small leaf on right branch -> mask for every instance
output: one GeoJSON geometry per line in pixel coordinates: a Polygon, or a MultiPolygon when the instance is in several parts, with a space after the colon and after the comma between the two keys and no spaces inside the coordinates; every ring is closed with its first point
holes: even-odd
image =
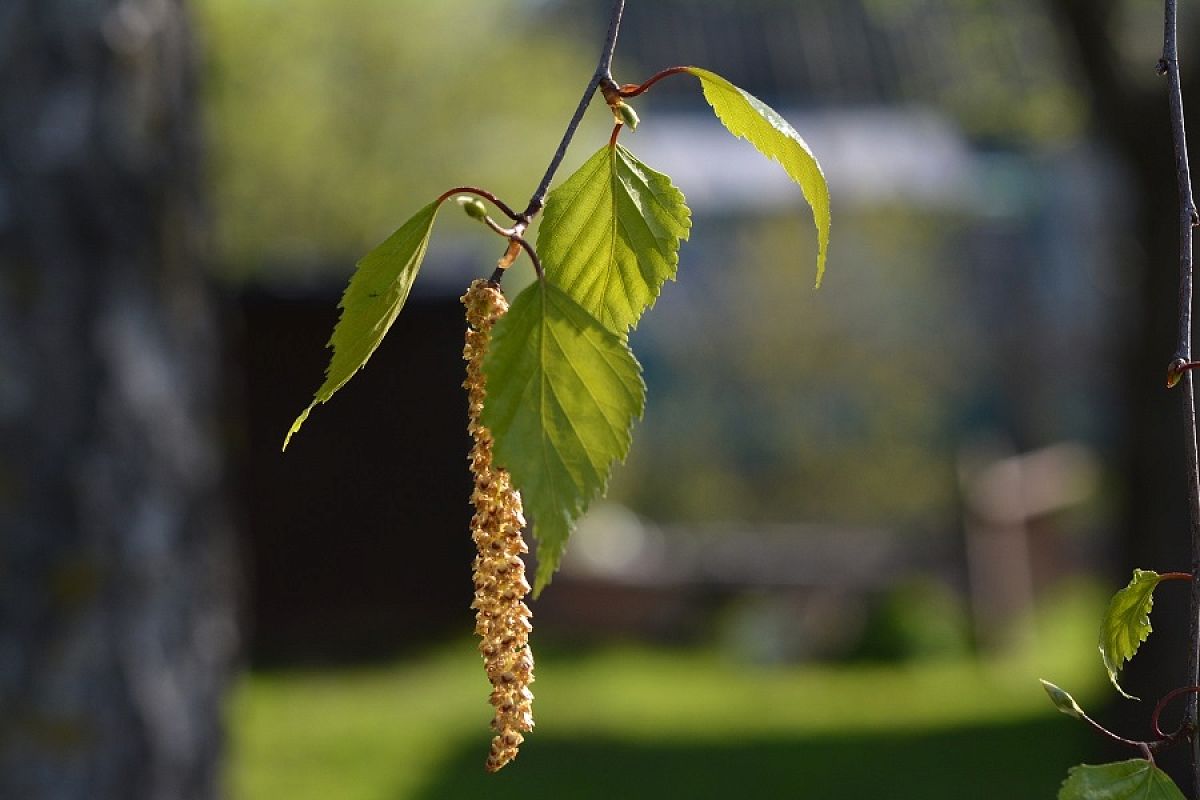
{"type": "Polygon", "coordinates": [[[807,143],[793,127],[770,106],[716,74],[698,67],[690,67],[686,70],[700,80],[705,97],[724,126],[736,136],[746,139],[761,153],[779,163],[793,180],[799,185],[806,200],[812,209],[818,236],[818,249],[816,286],[820,285],[825,268],[831,221],[829,189],[822,169],[807,143]]]}
{"type": "Polygon", "coordinates": [[[1186,800],[1185,796],[1168,776],[1149,761],[1142,759],[1099,765],[1081,765],[1071,769],[1058,794],[1058,800],[1186,800]]]}
{"type": "Polygon", "coordinates": [[[1124,662],[1133,658],[1140,646],[1152,632],[1149,616],[1153,605],[1153,592],[1162,578],[1157,572],[1135,569],[1130,583],[1113,596],[1101,625],[1099,649],[1113,686],[1127,699],[1138,699],[1124,692],[1117,679],[1124,662]]]}

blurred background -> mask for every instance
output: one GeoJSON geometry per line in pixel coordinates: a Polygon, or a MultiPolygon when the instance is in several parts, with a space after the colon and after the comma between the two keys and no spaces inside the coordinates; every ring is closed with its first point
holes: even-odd
{"type": "MultiPolygon", "coordinates": [[[[1053,680],[1127,737],[1147,738],[1153,700],[1184,681],[1185,591],[1165,585],[1155,610],[1155,634],[1129,669],[1124,686],[1149,702],[1116,701],[1094,647],[1101,612],[1132,568],[1187,569],[1180,398],[1161,387],[1174,348],[1177,210],[1164,83],[1153,71],[1161,49],[1161,4],[1147,0],[629,0],[613,73],[631,83],[676,63],[709,67],[776,107],[807,139],[829,177],[835,220],[825,285],[812,292],[816,242],[803,198],[781,171],[717,124],[691,77],[671,78],[635,102],[643,125],[621,141],[685,192],[695,221],[678,273],[632,338],[650,393],[630,457],[574,538],[562,571],[535,606],[536,730],[504,773],[486,777],[488,685],[473,644],[460,293],[499,256],[498,242],[461,214],[445,213],[406,309],[367,368],[280,454],[281,437],[321,380],[339,295],[357,258],[445,188],[474,183],[520,207],[540,177],[600,53],[608,0],[188,0],[6,0],[0,7],[0,798],[288,798],[745,797],[1050,798],[1072,764],[1127,757],[1051,708],[1036,678],[1053,680]]],[[[559,174],[560,181],[608,139],[612,118],[597,99],[559,174]]],[[[1185,5],[1181,38],[1187,92],[1198,20],[1185,5]]],[[[505,283],[511,293],[532,277],[522,262],[505,283]]]]}

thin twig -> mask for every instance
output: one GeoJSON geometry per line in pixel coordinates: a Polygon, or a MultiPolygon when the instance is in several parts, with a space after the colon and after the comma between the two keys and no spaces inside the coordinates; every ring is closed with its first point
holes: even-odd
{"type": "Polygon", "coordinates": [[[1153,763],[1153,752],[1162,746],[1162,741],[1153,743],[1127,739],[1106,728],[1086,714],[1081,712],[1078,717],[1100,734],[1119,744],[1130,747],[1136,750],[1153,763]]]}
{"type": "Polygon", "coordinates": [[[487,200],[493,204],[503,213],[514,221],[518,221],[519,217],[513,209],[490,192],[486,190],[471,186],[465,186],[451,189],[442,193],[436,201],[440,203],[452,196],[456,194],[470,194],[478,196],[487,200]]]}
{"type": "Polygon", "coordinates": [[[488,281],[498,287],[505,273],[515,259],[518,251],[514,250],[514,246],[518,247],[528,255],[539,280],[544,280],[544,270],[534,247],[522,235],[522,230],[515,229],[504,229],[488,217],[484,222],[496,232],[506,237],[510,244],[505,254],[499,261],[496,269],[488,281]]]}
{"type": "MultiPolygon", "coordinates": [[[[1187,147],[1177,40],[1177,0],[1165,0],[1164,45],[1159,70],[1167,75],[1169,92],[1168,102],[1174,146],[1179,203],[1179,323],[1176,359],[1191,362],[1193,275],[1193,228],[1196,224],[1197,216],[1193,198],[1187,147]]],[[[1198,450],[1194,371],[1188,370],[1183,375],[1185,440],[1190,526],[1192,573],[1187,684],[1200,685],[1200,454],[1198,450]]],[[[1193,787],[1200,792],[1200,736],[1192,735],[1193,787]]],[[[1197,694],[1189,694],[1184,723],[1192,732],[1197,729],[1198,703],[1197,694]]]]}
{"type": "Polygon", "coordinates": [[[609,147],[610,149],[615,147],[620,133],[623,127],[623,123],[617,123],[614,127],[609,142],[609,147]]]}
{"type": "Polygon", "coordinates": [[[631,98],[636,97],[646,92],[658,82],[669,76],[688,72],[693,67],[683,66],[677,66],[665,69],[657,73],[641,84],[627,84],[620,87],[617,93],[620,98],[631,98]]]}
{"type": "Polygon", "coordinates": [[[548,190],[553,178],[563,159],[570,143],[597,88],[604,84],[612,84],[611,65],[621,22],[624,6],[624,0],[616,0],[613,7],[608,32],[597,67],[586,88],[555,153],[542,179],[521,216],[522,220],[527,223],[543,208],[548,190]]]}
{"type": "Polygon", "coordinates": [[[1181,725],[1180,729],[1170,735],[1162,732],[1160,725],[1161,714],[1174,699],[1185,694],[1195,694],[1200,691],[1200,686],[1189,686],[1175,689],[1163,697],[1157,704],[1153,712],[1151,719],[1152,728],[1156,736],[1165,739],[1178,737],[1187,727],[1186,719],[1181,725]]]}
{"type": "Polygon", "coordinates": [[[540,260],[534,248],[526,239],[519,235],[514,234],[510,239],[520,245],[530,259],[539,280],[543,280],[545,276],[540,260]]]}
{"type": "MultiPolygon", "coordinates": [[[[482,221],[490,230],[507,239],[511,237],[514,233],[518,233],[515,229],[505,228],[498,223],[489,216],[485,216],[482,221]]],[[[1164,578],[1160,575],[1160,580],[1164,578]]]]}

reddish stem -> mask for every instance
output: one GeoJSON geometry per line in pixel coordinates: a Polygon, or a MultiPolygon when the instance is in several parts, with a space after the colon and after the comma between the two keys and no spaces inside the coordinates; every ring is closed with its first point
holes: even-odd
{"type": "Polygon", "coordinates": [[[1159,581],[1191,581],[1193,577],[1191,573],[1183,572],[1172,572],[1159,575],[1159,581]]]}
{"type": "Polygon", "coordinates": [[[448,190],[438,197],[437,202],[439,203],[443,202],[450,197],[456,194],[472,194],[487,200],[493,204],[503,213],[515,222],[520,219],[516,212],[509,206],[490,192],[476,187],[467,186],[465,187],[458,187],[448,190]]]}
{"type": "Polygon", "coordinates": [[[539,280],[545,280],[544,270],[539,258],[534,248],[527,240],[520,236],[516,236],[512,239],[523,248],[530,259],[539,280]]]}
{"type": "MultiPolygon", "coordinates": [[[[491,230],[510,240],[510,253],[513,246],[518,246],[527,253],[539,278],[544,279],[543,268],[534,248],[522,235],[525,226],[518,215],[506,204],[490,192],[476,187],[456,187],[445,192],[435,201],[440,204],[455,194],[473,194],[490,201],[518,225],[512,229],[504,229],[488,216],[484,221],[491,230]]],[[[507,266],[497,268],[490,280],[497,285],[507,266]]]]}
{"type": "Polygon", "coordinates": [[[610,138],[609,145],[610,149],[615,147],[621,130],[624,125],[621,123],[617,123],[614,127],[610,138]]]}
{"type": "Polygon", "coordinates": [[[620,98],[629,98],[638,96],[646,92],[655,84],[666,77],[687,72],[693,68],[689,66],[676,66],[660,71],[641,84],[628,84],[621,86],[617,93],[620,98]]]}
{"type": "Polygon", "coordinates": [[[1092,727],[1095,731],[1117,743],[1130,747],[1141,752],[1153,763],[1152,751],[1150,748],[1149,743],[1131,740],[1120,736],[1105,727],[1090,717],[1086,714],[1081,714],[1080,719],[1092,727]]]}
{"type": "Polygon", "coordinates": [[[1179,736],[1187,726],[1186,720],[1182,723],[1180,729],[1171,734],[1166,734],[1161,731],[1160,724],[1160,716],[1167,706],[1176,698],[1184,695],[1200,693],[1200,686],[1191,686],[1174,689],[1159,701],[1154,710],[1151,718],[1151,722],[1154,733],[1161,739],[1172,739],[1179,736]]]}

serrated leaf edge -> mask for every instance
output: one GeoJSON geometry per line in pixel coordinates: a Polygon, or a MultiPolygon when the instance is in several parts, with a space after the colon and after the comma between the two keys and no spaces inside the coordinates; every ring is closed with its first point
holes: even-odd
{"type": "MultiPolygon", "coordinates": [[[[684,194],[669,176],[640,161],[631,151],[618,143],[604,146],[590,157],[580,169],[549,196],[546,215],[538,232],[538,245],[549,278],[557,278],[553,256],[546,254],[551,248],[541,239],[553,227],[547,225],[547,220],[559,218],[556,206],[571,207],[600,170],[607,166],[609,212],[611,219],[607,240],[606,266],[600,271],[602,282],[598,296],[599,316],[583,303],[581,287],[595,270],[582,270],[569,282],[552,281],[570,296],[605,328],[621,335],[636,327],[646,312],[655,305],[665,283],[677,279],[681,243],[690,238],[692,216],[684,194]],[[657,243],[665,243],[665,248],[656,244],[653,254],[665,262],[667,275],[662,281],[644,281],[650,297],[640,309],[629,306],[629,322],[620,322],[604,300],[613,279],[622,280],[622,272],[614,266],[621,222],[619,212],[621,194],[638,212],[649,235],[657,243]],[[678,233],[666,232],[673,241],[663,239],[655,233],[656,226],[647,222],[647,214],[631,193],[630,187],[621,174],[621,165],[636,178],[662,215],[668,218],[682,230],[678,233]],[[567,197],[561,193],[566,185],[580,175],[591,160],[596,160],[596,168],[588,173],[574,193],[567,197]],[[683,211],[678,216],[670,201],[683,211]],[[605,158],[598,158],[604,152],[605,158]]],[[[647,277],[642,265],[643,256],[631,246],[635,268],[642,278],[647,277]]],[[[589,226],[583,225],[576,231],[570,243],[559,249],[569,250],[576,245],[589,226]]],[[[606,239],[602,238],[596,244],[596,252],[605,248],[606,239]]],[[[594,206],[599,209],[603,199],[594,206]]]]}
{"type": "Polygon", "coordinates": [[[407,300],[408,291],[398,298],[395,309],[386,315],[383,323],[384,331],[376,345],[370,348],[357,367],[336,385],[328,386],[328,381],[336,355],[335,338],[339,327],[345,318],[347,297],[356,275],[364,262],[402,229],[426,213],[430,213],[430,220],[422,241],[409,263],[415,261],[414,280],[426,255],[429,241],[438,212],[446,195],[421,208],[380,243],[370,250],[358,261],[337,306],[341,312],[325,348],[334,351],[325,369],[325,380],[314,394],[314,399],[295,419],[287,432],[281,450],[286,451],[292,438],[300,429],[316,406],[327,402],[365,366],[394,322],[407,300]]]}
{"type": "Polygon", "coordinates": [[[1121,696],[1127,699],[1136,701],[1141,699],[1129,694],[1120,686],[1117,678],[1126,663],[1130,661],[1153,631],[1149,617],[1153,607],[1153,593],[1162,579],[1161,575],[1151,570],[1135,569],[1130,583],[1115,593],[1110,601],[1109,606],[1102,620],[1100,642],[1098,648],[1111,683],[1121,696]],[[1144,608],[1145,630],[1138,633],[1131,652],[1127,657],[1119,657],[1114,663],[1105,647],[1107,624],[1112,615],[1113,606],[1121,599],[1123,595],[1133,589],[1145,575],[1154,575],[1154,583],[1145,594],[1145,603],[1134,608],[1139,611],[1144,608]]]}
{"type": "Polygon", "coordinates": [[[1164,781],[1182,798],[1184,796],[1170,776],[1163,772],[1151,761],[1141,758],[1095,765],[1080,764],[1070,768],[1066,777],[1061,783],[1057,796],[1058,800],[1064,800],[1064,793],[1068,788],[1067,784],[1073,779],[1078,771],[1086,769],[1098,770],[1107,767],[1138,764],[1139,770],[1123,777],[1123,780],[1136,779],[1144,772],[1149,775],[1144,779],[1152,789],[1150,781],[1157,780],[1164,781]]]}
{"type": "MultiPolygon", "coordinates": [[[[594,469],[599,478],[590,493],[585,486],[576,497],[568,499],[567,504],[552,511],[557,517],[567,532],[559,542],[551,543],[538,533],[538,526],[547,522],[537,518],[531,503],[528,509],[534,513],[533,529],[537,542],[538,565],[533,592],[535,600],[550,582],[565,550],[567,542],[577,522],[595,499],[607,491],[615,465],[624,462],[632,446],[632,431],[635,424],[644,415],[646,390],[642,366],[629,347],[628,338],[604,326],[586,309],[560,287],[549,281],[541,281],[525,291],[538,289],[544,307],[551,302],[546,287],[551,287],[573,306],[575,312],[586,316],[603,335],[610,336],[623,346],[630,359],[638,387],[631,398],[636,408],[626,424],[619,429],[612,428],[619,454],[601,468],[594,469]]],[[[492,420],[493,436],[497,430],[508,429],[518,406],[514,405],[509,415],[500,421],[492,420]]],[[[495,460],[497,465],[512,472],[511,468],[503,462],[502,455],[505,447],[500,438],[496,438],[495,460]]],[[[521,402],[525,402],[536,383],[530,376],[523,379],[521,402]]],[[[517,325],[513,310],[519,312],[516,299],[511,310],[496,325],[517,325]]],[[[620,372],[604,352],[598,349],[606,366],[619,377],[620,372]]],[[[546,347],[547,333],[554,334],[546,327],[539,334],[539,347],[546,347]]],[[[547,441],[543,436],[540,443],[544,454],[541,460],[548,463],[550,453],[546,452],[547,441]]],[[[552,392],[543,387],[540,391],[539,403],[544,403],[552,392]]],[[[489,363],[494,352],[493,348],[484,364],[485,375],[489,370],[489,363]]],[[[582,441],[573,423],[570,430],[578,441],[582,441]]],[[[524,491],[517,482],[518,476],[512,475],[516,489],[524,491]]],[[[571,472],[561,460],[561,454],[555,453],[566,472],[571,472]]],[[[590,452],[584,448],[590,464],[595,468],[590,452]]],[[[553,471],[546,471],[547,480],[553,481],[553,471]]],[[[564,359],[569,366],[579,374],[574,365],[564,359]]],[[[544,419],[546,413],[539,408],[539,415],[544,419]]],[[[547,313],[543,310],[543,321],[547,313]]],[[[485,400],[485,416],[487,407],[485,400]]]]}

